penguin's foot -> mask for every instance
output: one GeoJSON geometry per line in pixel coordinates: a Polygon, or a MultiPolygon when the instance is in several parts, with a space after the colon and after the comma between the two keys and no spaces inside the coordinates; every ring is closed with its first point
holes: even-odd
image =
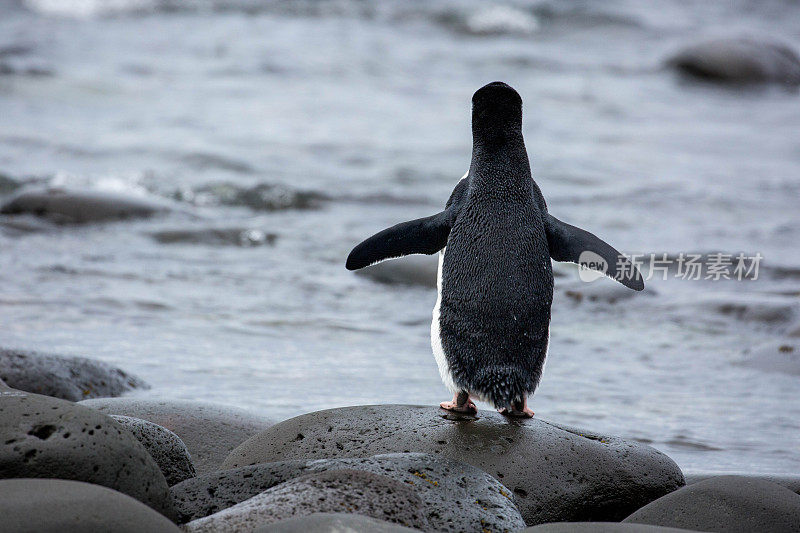
{"type": "Polygon", "coordinates": [[[512,405],[510,410],[507,408],[499,409],[498,411],[501,415],[518,418],[531,418],[534,416],[534,412],[527,406],[527,398],[521,402],[514,402],[512,405]]]}
{"type": "Polygon", "coordinates": [[[447,410],[462,413],[473,414],[477,414],[477,408],[474,403],[469,398],[469,394],[463,391],[462,392],[456,393],[452,401],[441,402],[440,407],[447,410]]]}

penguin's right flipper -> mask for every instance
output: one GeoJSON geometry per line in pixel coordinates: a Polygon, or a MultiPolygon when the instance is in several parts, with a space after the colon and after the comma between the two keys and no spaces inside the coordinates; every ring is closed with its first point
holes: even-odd
{"type": "Polygon", "coordinates": [[[622,254],[610,245],[593,234],[582,229],[563,222],[546,213],[545,220],[545,227],[550,255],[556,261],[581,264],[581,255],[585,252],[592,252],[606,261],[603,273],[627,287],[637,291],[644,290],[644,281],[637,267],[622,254]]]}
{"type": "Polygon", "coordinates": [[[346,269],[351,270],[357,270],[384,260],[412,254],[434,254],[446,246],[448,237],[453,223],[455,209],[451,206],[446,210],[431,216],[401,223],[380,232],[362,242],[351,251],[346,262],[346,269]]]}

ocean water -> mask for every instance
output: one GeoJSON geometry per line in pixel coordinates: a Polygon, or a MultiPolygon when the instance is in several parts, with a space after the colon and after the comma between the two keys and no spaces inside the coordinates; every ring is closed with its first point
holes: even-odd
{"type": "Polygon", "coordinates": [[[386,226],[439,211],[470,161],[470,94],[487,82],[503,79],[524,96],[524,131],[534,174],[555,216],[596,233],[627,253],[762,254],[758,280],[676,280],[650,279],[644,293],[632,293],[606,279],[585,285],[574,269],[559,266],[547,367],[531,406],[540,417],[647,442],[672,456],[684,469],[796,472],[800,469],[800,214],[800,106],[797,91],[779,87],[724,87],[683,79],[661,66],[670,53],[704,38],[745,35],[783,40],[798,49],[800,5],[792,2],[661,2],[657,8],[638,2],[411,2],[319,1],[3,0],[0,8],[0,172],[27,186],[55,185],[97,189],[173,201],[179,210],[153,219],[82,225],[58,225],[26,216],[0,218],[0,345],[93,357],[119,365],[152,383],[149,395],[230,403],[280,419],[322,408],[369,403],[434,404],[446,399],[430,349],[429,330],[436,289],[423,285],[385,284],[345,271],[344,259],[354,244],[386,226]]]}

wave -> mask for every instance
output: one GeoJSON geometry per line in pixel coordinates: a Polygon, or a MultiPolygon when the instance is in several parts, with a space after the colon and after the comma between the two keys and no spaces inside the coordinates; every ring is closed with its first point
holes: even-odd
{"type": "Polygon", "coordinates": [[[155,231],[149,234],[154,240],[161,244],[193,244],[219,246],[228,246],[251,247],[274,244],[277,239],[277,235],[273,233],[268,233],[259,229],[249,228],[203,228],[201,229],[182,229],[155,231]]]}
{"type": "Polygon", "coordinates": [[[530,35],[536,33],[544,23],[594,27],[607,25],[637,27],[642,25],[641,21],[624,14],[611,12],[592,5],[568,5],[539,0],[510,0],[500,3],[488,3],[477,0],[442,0],[435,2],[420,0],[403,0],[376,2],[364,0],[101,0],[22,0],[22,5],[29,10],[43,15],[79,18],[108,17],[162,13],[244,13],[249,15],[262,14],[308,18],[349,17],[393,23],[412,22],[429,22],[454,32],[467,35],[530,35]]]}
{"type": "Polygon", "coordinates": [[[204,206],[214,205],[237,206],[246,207],[259,211],[274,211],[288,209],[311,209],[319,207],[323,201],[328,200],[328,196],[318,191],[304,190],[299,190],[282,184],[262,182],[252,186],[242,186],[229,182],[216,182],[193,189],[180,189],[173,194],[174,199],[204,206]]]}

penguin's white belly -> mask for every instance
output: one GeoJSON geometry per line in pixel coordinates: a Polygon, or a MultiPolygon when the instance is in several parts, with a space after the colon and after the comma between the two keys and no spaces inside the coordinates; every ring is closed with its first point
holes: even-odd
{"type": "Polygon", "coordinates": [[[440,315],[440,311],[442,296],[442,275],[443,265],[446,248],[443,248],[439,253],[439,257],[437,277],[437,300],[432,313],[431,334],[431,341],[432,349],[439,371],[442,381],[449,390],[455,394],[459,389],[455,384],[452,376],[449,363],[444,352],[441,336],[440,315]]]}

